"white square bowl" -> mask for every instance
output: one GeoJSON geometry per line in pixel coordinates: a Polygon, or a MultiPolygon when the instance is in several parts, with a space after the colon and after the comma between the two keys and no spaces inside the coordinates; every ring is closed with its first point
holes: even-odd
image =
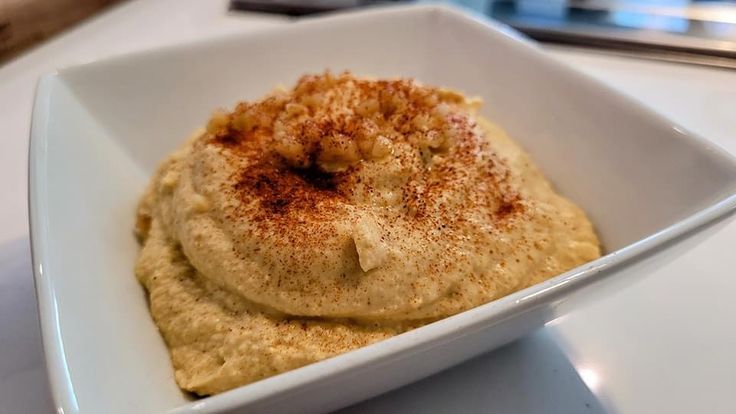
{"type": "Polygon", "coordinates": [[[305,412],[335,409],[423,377],[521,336],[558,315],[571,294],[604,280],[619,280],[637,264],[660,254],[682,238],[731,215],[736,207],[736,163],[729,155],[596,82],[560,64],[499,26],[444,7],[397,7],[313,19],[262,32],[129,55],[62,70],[40,79],[34,108],[30,153],[30,210],[34,266],[45,349],[54,397],[61,413],[203,413],[245,410],[252,412],[305,412]],[[507,297],[373,345],[202,400],[191,400],[175,386],[167,351],[149,315],[145,296],[132,271],[138,248],[132,233],[135,204],[158,161],[173,149],[218,106],[231,106],[238,100],[258,98],[277,84],[292,84],[303,72],[350,69],[359,75],[415,77],[427,83],[456,88],[485,98],[484,115],[503,127],[526,148],[559,190],[582,206],[592,217],[608,253],[605,257],[507,297]]]}

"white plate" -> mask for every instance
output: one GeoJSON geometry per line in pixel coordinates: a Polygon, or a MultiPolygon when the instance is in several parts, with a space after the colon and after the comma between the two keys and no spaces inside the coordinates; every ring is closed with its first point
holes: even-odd
{"type": "Polygon", "coordinates": [[[432,7],[401,7],[325,17],[253,34],[140,53],[66,69],[40,79],[34,109],[30,153],[30,209],[34,266],[45,349],[54,397],[61,413],[219,412],[247,408],[248,412],[303,412],[331,410],[413,381],[516,338],[569,309],[570,296],[588,298],[594,289],[581,289],[604,280],[626,283],[625,273],[636,275],[640,260],[658,257],[680,239],[730,215],[736,208],[736,163],[729,155],[592,80],[543,55],[540,51],[491,23],[477,20],[449,9],[432,7]],[[138,248],[132,234],[135,204],[156,163],[174,148],[218,106],[230,106],[241,99],[255,99],[277,84],[291,84],[304,72],[350,69],[359,75],[415,77],[427,83],[452,87],[485,97],[484,114],[501,125],[529,150],[560,191],[580,204],[591,215],[609,254],[598,260],[510,296],[379,343],[203,400],[191,401],[175,386],[167,351],[149,315],[143,290],[134,278],[132,268],[138,248]]]}

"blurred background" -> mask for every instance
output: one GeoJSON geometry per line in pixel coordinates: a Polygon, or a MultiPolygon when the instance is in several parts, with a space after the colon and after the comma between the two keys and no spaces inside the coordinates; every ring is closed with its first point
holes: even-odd
{"type": "MultiPolygon", "coordinates": [[[[416,0],[420,3],[454,3],[508,24],[530,37],[544,42],[591,48],[609,53],[632,55],[654,59],[732,68],[736,68],[736,0],[477,0],[431,1],[416,0]]],[[[124,3],[126,0],[0,0],[0,64],[44,40],[115,4],[124,3]]],[[[230,13],[245,11],[278,14],[296,17],[352,8],[389,3],[407,3],[411,0],[231,0],[229,4],[230,13]]]]}

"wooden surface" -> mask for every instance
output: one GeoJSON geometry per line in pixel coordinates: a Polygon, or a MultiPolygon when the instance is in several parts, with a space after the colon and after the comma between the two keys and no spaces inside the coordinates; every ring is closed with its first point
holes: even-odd
{"type": "Polygon", "coordinates": [[[0,65],[13,56],[92,15],[106,7],[121,0],[0,0],[0,65]]]}

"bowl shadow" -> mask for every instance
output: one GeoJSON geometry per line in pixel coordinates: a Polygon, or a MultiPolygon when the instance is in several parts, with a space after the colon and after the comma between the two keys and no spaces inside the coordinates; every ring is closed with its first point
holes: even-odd
{"type": "Polygon", "coordinates": [[[582,413],[592,414],[616,412],[604,399],[600,390],[595,393],[587,386],[572,362],[550,330],[543,328],[514,342],[420,381],[340,410],[339,414],[354,414],[391,412],[412,413],[486,413],[582,413]]]}
{"type": "Polygon", "coordinates": [[[54,412],[54,405],[52,401],[45,368],[34,283],[32,271],[28,236],[17,238],[0,244],[0,413],[23,412],[54,412]]]}

